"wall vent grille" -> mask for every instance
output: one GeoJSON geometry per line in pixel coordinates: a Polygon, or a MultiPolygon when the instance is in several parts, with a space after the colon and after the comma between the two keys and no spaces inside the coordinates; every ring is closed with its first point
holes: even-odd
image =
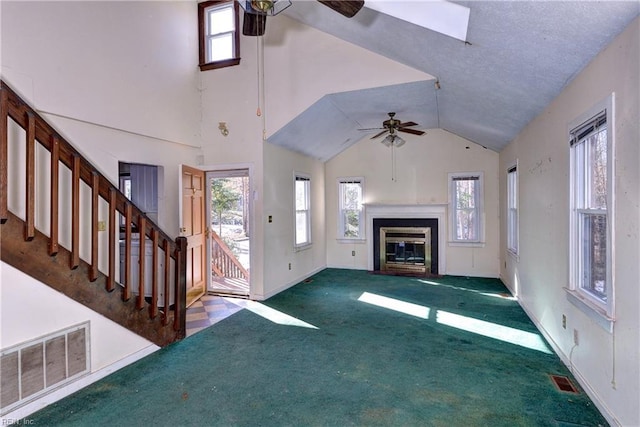
{"type": "Polygon", "coordinates": [[[89,373],[90,369],[90,354],[89,321],[8,348],[0,350],[0,415],[3,415],[53,390],[71,382],[89,373]]]}

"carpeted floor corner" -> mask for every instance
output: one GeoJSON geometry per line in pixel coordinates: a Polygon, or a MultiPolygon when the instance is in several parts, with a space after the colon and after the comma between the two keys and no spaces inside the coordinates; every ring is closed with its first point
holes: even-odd
{"type": "Polygon", "coordinates": [[[584,392],[572,393],[558,391],[548,375],[566,375],[578,386],[558,357],[552,353],[526,315],[499,280],[457,277],[423,279],[369,274],[363,271],[327,269],[262,304],[289,316],[275,323],[246,308],[218,323],[117,372],[28,418],[33,425],[103,426],[129,424],[167,426],[205,425],[210,426],[595,426],[608,425],[584,392]]]}

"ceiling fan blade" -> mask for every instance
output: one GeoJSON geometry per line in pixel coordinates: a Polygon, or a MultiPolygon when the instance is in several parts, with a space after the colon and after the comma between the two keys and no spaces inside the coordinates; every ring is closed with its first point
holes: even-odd
{"type": "Polygon", "coordinates": [[[378,130],[384,129],[386,128],[376,127],[374,128],[360,128],[356,130],[361,131],[378,130]]]}
{"type": "Polygon", "coordinates": [[[401,127],[406,127],[413,126],[417,126],[418,124],[412,121],[408,122],[402,123],[398,126],[401,127]]]}
{"type": "Polygon", "coordinates": [[[264,35],[266,27],[266,15],[258,14],[243,12],[243,27],[242,34],[246,36],[260,36],[264,35]]]}
{"type": "Polygon", "coordinates": [[[318,0],[319,2],[328,7],[348,18],[353,17],[364,5],[365,1],[363,0],[354,1],[348,0],[333,0],[335,1],[327,0],[318,0]]]}
{"type": "Polygon", "coordinates": [[[388,130],[384,130],[380,132],[372,137],[371,139],[374,139],[382,135],[387,132],[388,132],[388,130]]]}
{"type": "Polygon", "coordinates": [[[402,128],[398,128],[400,129],[396,129],[400,132],[403,132],[416,135],[422,135],[426,133],[423,131],[411,129],[402,128]]]}

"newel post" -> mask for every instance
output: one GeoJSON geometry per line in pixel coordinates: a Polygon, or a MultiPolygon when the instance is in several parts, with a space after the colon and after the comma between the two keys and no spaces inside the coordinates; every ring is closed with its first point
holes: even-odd
{"type": "Polygon", "coordinates": [[[178,332],[178,338],[181,339],[185,337],[186,333],[186,285],[187,279],[186,275],[187,255],[187,241],[186,237],[178,237],[176,240],[176,265],[175,272],[176,276],[175,285],[175,307],[174,330],[178,332]]]}
{"type": "Polygon", "coordinates": [[[0,223],[4,224],[8,218],[8,134],[8,95],[7,90],[4,86],[4,82],[2,82],[2,86],[0,88],[0,223]]]}

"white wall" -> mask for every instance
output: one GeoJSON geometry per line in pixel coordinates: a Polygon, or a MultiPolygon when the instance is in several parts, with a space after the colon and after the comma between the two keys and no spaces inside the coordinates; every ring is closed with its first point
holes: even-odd
{"type": "MultiPolygon", "coordinates": [[[[90,375],[79,381],[83,386],[98,379],[113,370],[113,364],[125,360],[130,363],[160,348],[159,347],[56,291],[19,271],[2,261],[0,267],[0,348],[4,349],[86,321],[90,321],[90,375]]],[[[77,385],[71,385],[57,392],[57,396],[48,396],[27,408],[18,409],[12,414],[8,414],[6,418],[15,420],[43,407],[61,396],[77,390],[77,385]]]]}
{"type": "MultiPolygon", "coordinates": [[[[507,267],[501,270],[502,278],[512,290],[517,291],[520,302],[551,341],[562,358],[573,367],[574,372],[612,423],[628,426],[640,425],[640,320],[638,306],[640,302],[639,269],[640,250],[638,237],[640,180],[638,169],[640,161],[639,141],[640,101],[639,69],[640,59],[640,20],[636,19],[616,40],[596,57],[575,79],[500,155],[501,213],[505,212],[506,169],[518,159],[519,164],[520,240],[519,260],[506,254],[506,241],[502,239],[500,254],[507,267]],[[564,289],[569,283],[569,163],[568,126],[572,121],[615,91],[615,212],[615,330],[613,334],[608,333],[568,301],[564,289]],[[579,345],[573,349],[573,329],[579,332],[579,345]],[[562,314],[567,316],[567,328],[562,329],[562,314]]],[[[503,224],[503,237],[507,233],[503,224]]]]}
{"type": "MultiPolygon", "coordinates": [[[[268,29],[264,38],[264,98],[259,98],[258,79],[257,38],[241,36],[241,62],[238,66],[202,72],[202,135],[203,165],[214,166],[248,162],[254,167],[254,229],[251,248],[251,270],[252,296],[261,299],[289,286],[294,279],[306,277],[325,264],[323,252],[321,262],[317,258],[325,239],[324,232],[314,232],[314,250],[291,255],[293,239],[282,235],[293,231],[293,223],[284,223],[285,218],[292,220],[292,205],[286,205],[276,224],[267,224],[268,211],[283,209],[281,202],[292,198],[290,176],[293,166],[304,165],[310,160],[272,147],[263,141],[327,93],[331,93],[429,79],[429,75],[400,64],[282,16],[269,18],[268,29]],[[218,129],[219,122],[226,122],[230,134],[225,138],[218,129]],[[292,259],[292,270],[281,271],[282,267],[288,268],[288,261],[292,259]],[[256,116],[257,105],[262,105],[262,116],[256,116]],[[281,183],[282,188],[274,188],[275,183],[281,183]]],[[[324,210],[314,217],[314,224],[324,217],[324,210]]],[[[317,188],[313,193],[318,194],[323,191],[317,188]]],[[[314,186],[321,182],[314,178],[314,186]]],[[[317,170],[316,163],[310,169],[317,170]]]]}
{"type": "Polygon", "coordinates": [[[325,267],[325,255],[326,251],[325,238],[325,179],[324,166],[321,162],[268,143],[264,148],[264,193],[264,231],[264,285],[262,291],[257,294],[258,299],[270,297],[325,267]],[[294,176],[295,172],[309,175],[311,180],[311,218],[312,224],[311,235],[312,243],[311,247],[296,251],[294,247],[295,237],[295,215],[294,176]],[[273,222],[267,222],[270,215],[273,222]]]}
{"type": "MultiPolygon", "coordinates": [[[[0,70],[3,79],[18,92],[113,183],[118,184],[118,161],[160,165],[164,171],[164,191],[160,208],[160,226],[171,236],[178,236],[178,184],[180,163],[194,163],[200,151],[200,105],[197,36],[197,7],[195,2],[42,2],[2,1],[0,35],[2,52],[0,70]]],[[[27,340],[88,318],[92,320],[92,338],[97,340],[92,348],[92,369],[105,371],[132,361],[126,357],[148,347],[149,343],[136,337],[117,332],[96,318],[95,314],[22,275],[7,276],[8,266],[2,265],[2,347],[27,340]],[[16,309],[43,314],[42,318],[28,319],[16,309]],[[20,292],[14,292],[17,285],[21,285],[20,292]]],[[[24,216],[24,149],[24,132],[12,125],[9,132],[9,204],[11,212],[24,216]]],[[[48,197],[43,189],[48,187],[48,152],[39,148],[36,155],[37,187],[36,228],[48,234],[48,197]]],[[[68,248],[70,239],[69,208],[69,170],[61,167],[60,222],[60,243],[68,248]]],[[[81,229],[87,230],[89,189],[83,184],[81,191],[81,229]]],[[[90,253],[88,239],[81,237],[81,257],[87,261],[90,253]]],[[[106,204],[101,202],[99,220],[107,220],[106,204]]],[[[104,248],[107,240],[106,233],[99,233],[100,248],[104,248]]],[[[107,267],[107,257],[101,256],[99,267],[104,272],[107,267]]]]}
{"type": "Polygon", "coordinates": [[[196,25],[197,7],[195,2],[42,2],[2,1],[2,74],[41,110],[76,119],[185,144],[199,146],[198,46],[196,25]]]}
{"type": "MultiPolygon", "coordinates": [[[[118,185],[118,161],[164,166],[165,192],[166,201],[177,200],[178,182],[178,164],[182,162],[194,163],[200,147],[200,110],[197,28],[193,23],[198,9],[194,2],[40,2],[2,1],[0,5],[2,12],[1,38],[2,50],[0,69],[3,79],[16,90],[108,178],[118,185]]],[[[160,214],[160,224],[169,235],[176,236],[179,228],[177,209],[165,209],[160,214]]]]}
{"type": "Polygon", "coordinates": [[[446,245],[446,270],[440,274],[498,277],[499,268],[498,165],[498,154],[443,130],[430,128],[424,136],[403,135],[407,142],[404,146],[395,149],[395,180],[392,180],[393,172],[392,150],[379,142],[365,138],[326,163],[326,175],[327,265],[331,267],[367,269],[367,247],[365,243],[338,243],[337,238],[338,207],[337,182],[338,177],[355,176],[364,176],[364,202],[376,204],[445,204],[449,203],[448,184],[448,172],[484,172],[485,238],[485,247],[463,247],[446,245]],[[355,250],[356,256],[350,254],[355,250]]]}

